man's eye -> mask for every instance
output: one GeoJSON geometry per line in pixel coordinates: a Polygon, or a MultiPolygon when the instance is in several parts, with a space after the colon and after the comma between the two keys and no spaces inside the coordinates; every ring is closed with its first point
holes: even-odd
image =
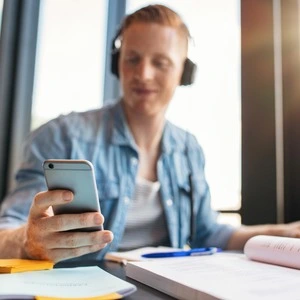
{"type": "Polygon", "coordinates": [[[166,69],[170,66],[169,65],[168,61],[162,60],[156,60],[155,62],[154,60],[154,65],[158,68],[162,69],[166,69]]]}
{"type": "Polygon", "coordinates": [[[130,64],[134,65],[138,63],[139,62],[139,58],[137,57],[127,57],[126,59],[126,63],[127,62],[130,64]]]}

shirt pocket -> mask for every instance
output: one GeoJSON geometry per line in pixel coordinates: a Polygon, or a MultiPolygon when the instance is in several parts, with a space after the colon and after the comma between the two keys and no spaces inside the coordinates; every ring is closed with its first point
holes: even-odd
{"type": "Polygon", "coordinates": [[[190,205],[191,201],[190,199],[191,195],[190,176],[191,171],[189,168],[185,157],[180,157],[176,163],[175,164],[176,174],[178,193],[178,198],[181,213],[184,218],[189,218],[190,214],[190,205]]]}
{"type": "Polygon", "coordinates": [[[191,174],[189,169],[183,170],[180,177],[178,177],[178,188],[180,204],[180,208],[183,219],[187,222],[191,217],[191,206],[193,206],[194,214],[199,208],[203,200],[210,196],[208,186],[204,177],[203,174],[191,174]]]}
{"type": "Polygon", "coordinates": [[[180,155],[177,153],[175,153],[173,158],[174,168],[177,184],[180,194],[189,195],[190,191],[190,179],[191,169],[190,169],[188,164],[187,159],[184,155],[180,155]]]}

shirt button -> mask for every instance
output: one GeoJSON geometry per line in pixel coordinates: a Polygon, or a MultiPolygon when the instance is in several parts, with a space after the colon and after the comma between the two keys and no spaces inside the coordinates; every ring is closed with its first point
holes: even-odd
{"type": "Polygon", "coordinates": [[[131,161],[132,165],[136,166],[138,163],[138,162],[137,158],[133,157],[132,156],[131,161]]]}
{"type": "Polygon", "coordinates": [[[130,202],[130,198],[128,197],[124,197],[124,202],[127,206],[130,202]]]}
{"type": "Polygon", "coordinates": [[[166,202],[167,206],[172,206],[173,204],[173,200],[172,199],[168,199],[166,202]]]}

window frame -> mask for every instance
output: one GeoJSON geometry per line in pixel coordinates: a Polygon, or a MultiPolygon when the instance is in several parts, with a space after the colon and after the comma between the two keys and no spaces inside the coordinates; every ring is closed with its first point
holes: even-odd
{"type": "Polygon", "coordinates": [[[18,0],[5,0],[3,6],[3,14],[1,30],[0,53],[0,118],[2,121],[2,127],[0,131],[0,143],[2,146],[0,150],[0,178],[3,178],[0,183],[0,202],[8,191],[13,188],[13,179],[15,171],[20,161],[21,151],[23,140],[30,130],[30,122],[35,61],[37,34],[37,29],[40,0],[30,0],[26,1],[18,0]]]}

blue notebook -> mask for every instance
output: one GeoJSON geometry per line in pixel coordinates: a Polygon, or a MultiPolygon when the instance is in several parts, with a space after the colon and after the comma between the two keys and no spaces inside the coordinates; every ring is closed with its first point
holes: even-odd
{"type": "Polygon", "coordinates": [[[34,299],[41,300],[46,299],[48,300],[70,298],[68,299],[94,298],[98,297],[102,299],[119,299],[129,295],[136,291],[136,286],[110,274],[96,266],[90,267],[66,268],[51,269],[53,270],[34,271],[10,274],[0,274],[0,299],[34,299]]]}

